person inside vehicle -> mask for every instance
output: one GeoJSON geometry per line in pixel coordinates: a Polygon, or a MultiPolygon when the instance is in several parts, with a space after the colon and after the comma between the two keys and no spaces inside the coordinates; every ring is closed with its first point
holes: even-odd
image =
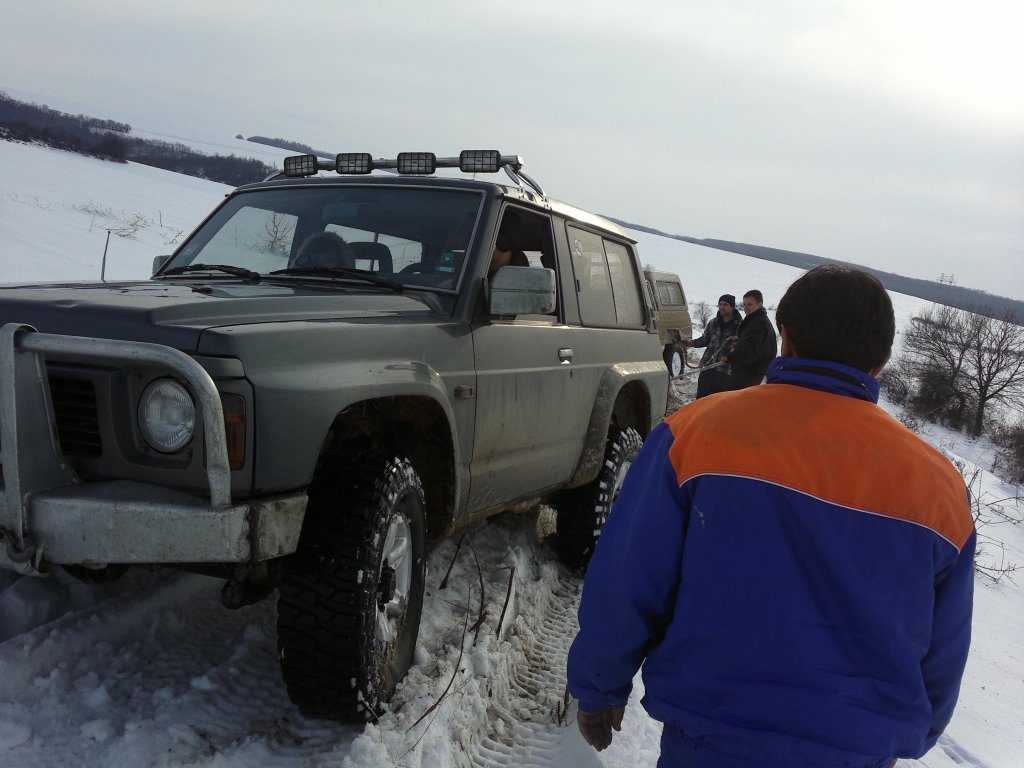
{"type": "Polygon", "coordinates": [[[321,231],[309,236],[301,246],[292,266],[304,268],[354,268],[354,260],[349,253],[345,242],[340,236],[333,232],[321,231]]]}
{"type": "Polygon", "coordinates": [[[505,266],[529,266],[529,262],[523,251],[518,249],[514,238],[503,228],[499,233],[488,270],[488,278],[493,277],[499,269],[505,266]]]}

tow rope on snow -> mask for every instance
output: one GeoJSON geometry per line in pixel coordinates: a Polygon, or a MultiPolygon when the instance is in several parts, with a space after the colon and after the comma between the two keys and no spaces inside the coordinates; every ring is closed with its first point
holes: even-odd
{"type": "Polygon", "coordinates": [[[713,369],[725,365],[725,362],[721,361],[690,369],[683,372],[673,377],[672,380],[680,379],[703,371],[713,369]]]}

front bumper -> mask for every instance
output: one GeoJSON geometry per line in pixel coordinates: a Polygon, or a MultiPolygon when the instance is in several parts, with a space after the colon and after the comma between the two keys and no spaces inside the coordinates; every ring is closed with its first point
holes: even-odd
{"type": "MultiPolygon", "coordinates": [[[[0,532],[0,566],[30,573],[45,569],[44,563],[93,565],[122,564],[240,562],[259,561],[295,552],[307,501],[305,494],[270,497],[222,507],[211,507],[209,500],[163,487],[125,481],[66,486],[30,495],[27,507],[28,534],[20,546],[6,531],[0,532]]],[[[8,518],[7,499],[0,495],[0,519],[8,518]]]]}
{"type": "Polygon", "coordinates": [[[207,371],[184,352],[161,345],[39,333],[29,326],[10,323],[0,330],[0,566],[35,576],[45,572],[45,563],[72,564],[242,562],[263,560],[295,551],[308,498],[303,493],[232,502],[223,413],[218,391],[207,371]],[[47,353],[81,360],[159,365],[187,384],[201,413],[209,496],[201,496],[161,486],[124,480],[83,483],[60,451],[44,359],[47,353]]]}

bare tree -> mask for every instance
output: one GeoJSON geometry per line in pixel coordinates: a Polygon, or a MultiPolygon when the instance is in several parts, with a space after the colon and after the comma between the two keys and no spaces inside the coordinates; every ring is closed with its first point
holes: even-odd
{"type": "Polygon", "coordinates": [[[274,211],[266,221],[264,227],[265,235],[260,246],[263,250],[273,253],[287,253],[294,234],[294,222],[292,218],[274,211]]]}
{"type": "Polygon", "coordinates": [[[702,327],[706,327],[707,324],[714,315],[712,308],[705,300],[694,302],[691,303],[692,311],[692,316],[702,327]]]}
{"type": "Polygon", "coordinates": [[[1024,326],[1018,325],[1009,313],[997,318],[945,306],[935,306],[914,317],[903,336],[903,353],[899,362],[916,383],[918,411],[925,411],[929,405],[960,418],[950,418],[952,426],[967,427],[977,436],[983,429],[986,409],[990,403],[998,402],[1014,405],[1024,398],[1024,326]]]}

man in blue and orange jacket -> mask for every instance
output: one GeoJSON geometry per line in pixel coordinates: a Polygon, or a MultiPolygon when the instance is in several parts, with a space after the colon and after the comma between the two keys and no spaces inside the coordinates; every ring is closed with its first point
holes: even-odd
{"type": "Polygon", "coordinates": [[[720,394],[686,405],[653,431],[629,473],[585,577],[579,631],[568,656],[569,688],[579,702],[578,725],[586,741],[601,751],[620,727],[633,678],[642,663],[646,711],[664,724],[659,765],[699,768],[877,768],[926,753],[949,722],[956,702],[970,642],[975,535],[967,489],[952,463],[879,408],[876,376],[889,357],[895,331],[892,304],[879,280],[861,271],[829,265],[811,270],[790,286],[777,311],[783,354],[772,363],[765,386],[720,394]]]}

